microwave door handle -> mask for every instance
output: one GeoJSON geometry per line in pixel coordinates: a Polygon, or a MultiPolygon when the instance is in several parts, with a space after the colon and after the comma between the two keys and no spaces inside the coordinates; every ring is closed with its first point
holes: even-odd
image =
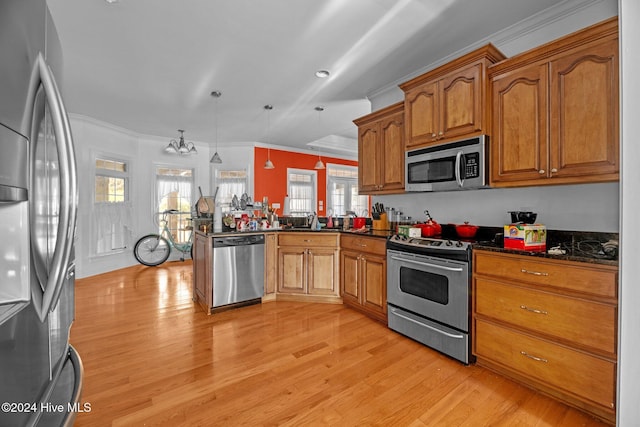
{"type": "Polygon", "coordinates": [[[463,187],[464,183],[464,177],[462,177],[461,165],[462,163],[463,157],[464,155],[462,151],[458,151],[457,156],[456,154],[455,171],[455,175],[456,181],[459,187],[463,187]]]}

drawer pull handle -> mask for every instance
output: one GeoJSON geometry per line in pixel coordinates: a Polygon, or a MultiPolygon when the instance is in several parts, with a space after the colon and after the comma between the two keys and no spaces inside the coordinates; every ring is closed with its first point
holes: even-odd
{"type": "Polygon", "coordinates": [[[308,239],[304,239],[304,242],[310,242],[313,240],[308,239]]]}
{"type": "Polygon", "coordinates": [[[521,355],[539,362],[548,363],[548,360],[543,358],[538,357],[531,355],[524,351],[520,351],[521,355]]]}
{"type": "Polygon", "coordinates": [[[549,276],[549,274],[545,272],[530,271],[525,269],[521,269],[521,272],[527,274],[531,274],[537,276],[549,276]]]}
{"type": "Polygon", "coordinates": [[[533,313],[546,315],[549,313],[545,310],[542,310],[530,308],[525,305],[520,305],[521,310],[522,309],[533,313]]]}

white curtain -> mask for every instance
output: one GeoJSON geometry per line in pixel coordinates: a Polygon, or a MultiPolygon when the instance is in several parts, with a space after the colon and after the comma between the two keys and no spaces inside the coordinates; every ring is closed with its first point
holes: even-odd
{"type": "Polygon", "coordinates": [[[96,254],[102,254],[109,253],[114,250],[120,249],[131,246],[133,233],[132,206],[130,202],[124,202],[112,203],[107,202],[103,203],[94,203],[92,213],[92,228],[95,234],[95,245],[94,249],[96,254]]]}
{"type": "MultiPolygon", "coordinates": [[[[193,178],[190,176],[186,177],[180,176],[157,175],[156,181],[157,183],[157,203],[159,204],[163,203],[163,199],[172,193],[177,193],[177,197],[188,202],[190,207],[195,203],[192,203],[192,182],[193,178]]],[[[156,211],[160,211],[161,207],[158,204],[156,211]]]]}

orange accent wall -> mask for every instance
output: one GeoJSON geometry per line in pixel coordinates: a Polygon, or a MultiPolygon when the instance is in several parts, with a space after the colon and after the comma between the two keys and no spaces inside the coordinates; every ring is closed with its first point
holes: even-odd
{"type": "MultiPolygon", "coordinates": [[[[317,189],[318,201],[323,201],[323,210],[316,211],[321,216],[325,214],[327,204],[326,191],[326,169],[320,170],[315,170],[314,166],[318,160],[318,155],[307,154],[271,149],[269,156],[275,167],[274,169],[264,169],[264,164],[267,160],[268,148],[254,147],[254,200],[261,201],[266,195],[270,204],[280,203],[280,209],[276,212],[281,216],[284,208],[284,199],[287,194],[287,168],[305,169],[317,172],[317,189]]],[[[358,166],[358,162],[320,155],[324,164],[330,163],[354,166],[358,166]]]]}

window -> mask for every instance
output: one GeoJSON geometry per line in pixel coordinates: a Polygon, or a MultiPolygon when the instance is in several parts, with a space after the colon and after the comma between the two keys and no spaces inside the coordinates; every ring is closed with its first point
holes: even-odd
{"type": "Polygon", "coordinates": [[[316,190],[317,172],[306,170],[288,169],[287,173],[289,204],[289,214],[292,216],[305,216],[316,211],[315,207],[317,204],[316,197],[316,190]]]}
{"type": "Polygon", "coordinates": [[[360,196],[358,193],[358,171],[357,167],[343,165],[327,164],[327,196],[328,200],[327,207],[327,213],[336,216],[344,216],[348,210],[359,215],[364,211],[368,209],[369,203],[369,196],[360,196]]]}
{"type": "MultiPolygon", "coordinates": [[[[194,204],[192,199],[194,186],[192,169],[186,169],[158,166],[156,170],[157,204],[157,211],[158,219],[161,219],[161,213],[169,209],[178,210],[178,214],[168,216],[168,227],[174,239],[178,242],[184,242],[188,241],[191,235],[190,225],[191,211],[194,204]]],[[[162,231],[159,225],[158,232],[162,231]]]]}
{"type": "Polygon", "coordinates": [[[129,163],[125,160],[100,155],[95,158],[94,204],[92,214],[92,229],[94,246],[93,253],[97,255],[103,255],[123,250],[130,244],[132,235],[131,205],[129,201],[129,163]]]}
{"type": "Polygon", "coordinates": [[[240,199],[243,193],[248,193],[248,175],[246,170],[242,169],[243,170],[216,170],[215,179],[216,177],[216,185],[218,188],[218,193],[216,197],[217,204],[223,206],[222,210],[227,212],[231,210],[231,206],[233,197],[235,195],[240,199]]]}

